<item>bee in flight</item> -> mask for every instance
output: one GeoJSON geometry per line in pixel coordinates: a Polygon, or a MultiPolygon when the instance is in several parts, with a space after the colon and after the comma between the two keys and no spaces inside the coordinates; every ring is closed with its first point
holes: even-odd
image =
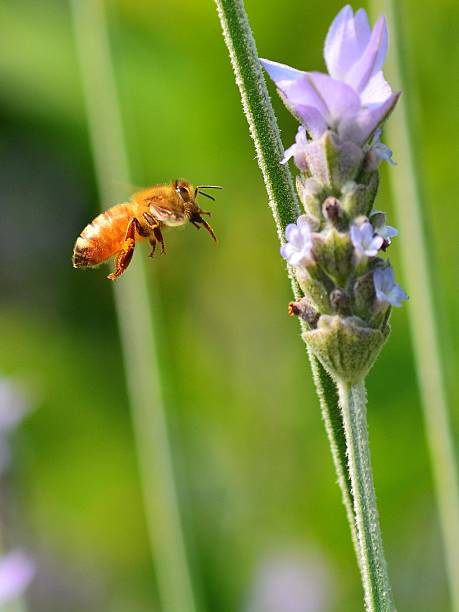
{"type": "Polygon", "coordinates": [[[184,225],[190,221],[198,230],[202,225],[216,242],[216,237],[211,227],[202,217],[211,213],[201,209],[196,200],[198,193],[213,200],[212,196],[206,193],[201,189],[221,189],[221,187],[212,185],[193,186],[184,180],[177,180],[169,185],[156,185],[134,194],[129,202],[118,204],[99,215],[82,231],[75,244],[72,261],[74,268],[97,266],[115,255],[115,271],[108,275],[108,279],[115,280],[125,271],[131,261],[137,239],[148,239],[151,246],[150,257],[154,254],[157,241],[161,247],[161,253],[165,253],[162,231],[165,226],[174,227],[184,225]]]}

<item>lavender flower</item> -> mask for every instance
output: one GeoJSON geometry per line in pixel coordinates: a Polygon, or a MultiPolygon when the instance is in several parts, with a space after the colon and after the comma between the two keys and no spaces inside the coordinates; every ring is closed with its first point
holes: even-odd
{"type": "Polygon", "coordinates": [[[298,219],[296,224],[289,224],[286,229],[285,235],[288,242],[282,246],[280,250],[281,255],[286,259],[291,266],[296,267],[302,267],[310,260],[312,244],[311,230],[306,216],[302,215],[298,219]]]}
{"type": "Polygon", "coordinates": [[[386,302],[400,308],[402,300],[408,300],[409,298],[402,288],[395,282],[393,269],[389,267],[384,269],[376,269],[373,274],[374,286],[377,299],[381,302],[386,302]]]}
{"type": "Polygon", "coordinates": [[[35,574],[35,566],[32,560],[22,552],[18,550],[14,550],[0,558],[0,605],[5,604],[16,598],[22,594],[32,581],[35,574]]]}
{"type": "Polygon", "coordinates": [[[290,305],[289,312],[302,317],[310,328],[303,334],[306,342],[331,375],[352,383],[363,378],[374,362],[389,333],[383,302],[399,306],[407,296],[394,282],[391,266],[381,267],[381,257],[398,231],[385,223],[385,214],[372,212],[379,182],[378,170],[382,160],[392,163],[392,151],[381,142],[381,125],[393,108],[399,96],[393,93],[381,72],[387,51],[387,29],[385,19],[380,17],[371,31],[366,12],[361,9],[354,14],[350,6],[345,6],[330,26],[325,42],[324,55],[329,74],[302,71],[269,60],[260,60],[275,83],[284,102],[300,123],[294,144],[286,150],[281,163],[285,164],[292,156],[299,171],[296,182],[299,197],[306,213],[286,229],[287,242],[281,249],[281,254],[295,270],[297,280],[304,294],[303,299],[290,305]],[[337,359],[337,355],[346,355],[346,359],[337,359]]]}
{"type": "Polygon", "coordinates": [[[343,141],[349,140],[359,145],[363,145],[388,116],[393,109],[399,97],[399,93],[392,93],[390,87],[383,77],[382,68],[387,51],[387,29],[385,19],[381,17],[371,32],[366,12],[361,8],[354,16],[351,6],[347,5],[339,13],[330,27],[325,42],[324,53],[329,75],[316,72],[304,72],[276,62],[261,60],[263,66],[276,84],[286,105],[294,115],[300,119],[313,139],[319,138],[328,129],[334,130],[343,141]]]}
{"type": "Polygon", "coordinates": [[[368,221],[360,224],[351,226],[350,233],[351,240],[358,256],[364,256],[371,257],[376,255],[384,242],[384,238],[378,235],[375,235],[373,227],[368,221]]]}

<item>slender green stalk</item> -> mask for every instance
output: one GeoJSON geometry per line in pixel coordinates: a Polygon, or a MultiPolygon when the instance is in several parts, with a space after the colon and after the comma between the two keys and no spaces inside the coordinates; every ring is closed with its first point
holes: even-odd
{"type": "MultiPolygon", "coordinates": [[[[276,120],[261,69],[254,40],[242,0],[216,0],[217,9],[238,87],[240,91],[244,111],[255,146],[258,161],[265,183],[279,239],[283,243],[286,224],[295,223],[301,213],[288,167],[280,164],[283,154],[283,148],[276,120]]],[[[320,401],[322,414],[330,444],[333,458],[357,556],[359,560],[351,487],[347,467],[342,419],[339,409],[335,385],[321,365],[308,350],[315,385],[320,401]]],[[[299,289],[293,275],[289,272],[294,297],[299,298],[299,289]]]]}
{"type": "Polygon", "coordinates": [[[391,48],[393,52],[386,64],[390,82],[403,91],[400,107],[387,126],[388,141],[396,153],[398,168],[390,172],[390,176],[397,218],[403,239],[399,242],[406,285],[411,298],[409,312],[415,360],[424,413],[425,423],[444,545],[451,597],[454,611],[459,612],[459,496],[457,463],[450,423],[446,387],[446,379],[440,347],[437,317],[433,300],[434,293],[429,262],[430,250],[424,226],[421,183],[416,165],[413,147],[413,134],[410,128],[410,108],[416,94],[408,77],[401,45],[402,4],[391,0],[373,0],[373,12],[384,12],[388,18],[392,39],[391,48]]]}
{"type": "Polygon", "coordinates": [[[364,588],[366,608],[368,612],[392,612],[394,607],[384,554],[373,482],[367,426],[365,385],[363,381],[354,385],[338,382],[339,399],[343,417],[347,448],[349,469],[352,485],[355,512],[361,556],[361,568],[364,588]]]}
{"type": "MultiPolygon", "coordinates": [[[[155,326],[149,301],[146,279],[141,261],[134,261],[128,272],[115,286],[115,297],[121,334],[127,380],[138,452],[151,548],[154,555],[163,612],[196,612],[196,608],[188,566],[174,473],[157,357],[155,326]]],[[[128,163],[122,134],[121,119],[110,56],[106,23],[101,0],[72,0],[71,5],[94,158],[101,199],[106,204],[120,201],[115,185],[121,180],[129,181],[128,163]]]]}

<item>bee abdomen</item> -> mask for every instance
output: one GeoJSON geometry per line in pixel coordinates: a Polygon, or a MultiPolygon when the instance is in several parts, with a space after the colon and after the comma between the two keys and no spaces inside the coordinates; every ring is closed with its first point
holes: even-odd
{"type": "Polygon", "coordinates": [[[73,267],[77,268],[84,267],[89,267],[97,265],[102,262],[97,260],[95,250],[91,248],[91,245],[89,241],[80,236],[75,243],[72,260],[73,267]]]}
{"type": "Polygon", "coordinates": [[[73,266],[77,268],[82,267],[93,267],[100,264],[119,252],[121,247],[129,220],[132,215],[127,204],[120,204],[97,216],[82,232],[75,243],[72,260],[73,266]]]}

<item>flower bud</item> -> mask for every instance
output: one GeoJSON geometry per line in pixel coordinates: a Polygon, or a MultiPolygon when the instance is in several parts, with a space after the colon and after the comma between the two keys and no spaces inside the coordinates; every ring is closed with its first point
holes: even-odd
{"type": "Polygon", "coordinates": [[[331,305],[337,314],[346,315],[350,315],[350,307],[349,298],[347,294],[342,289],[336,288],[331,292],[329,297],[331,305]]]}
{"type": "Polygon", "coordinates": [[[318,265],[333,282],[338,286],[343,287],[352,269],[352,264],[353,246],[348,234],[339,232],[333,227],[319,234],[313,234],[312,245],[313,256],[318,265]]]}
{"type": "Polygon", "coordinates": [[[319,230],[321,214],[321,206],[323,199],[323,187],[319,182],[311,178],[306,178],[302,175],[297,175],[296,180],[296,186],[299,197],[304,207],[306,214],[314,219],[318,225],[317,229],[319,230]]]}
{"type": "Polygon", "coordinates": [[[308,143],[305,150],[305,154],[310,174],[326,188],[332,191],[339,191],[344,184],[349,181],[355,179],[360,170],[364,154],[361,148],[354,143],[349,141],[345,142],[340,142],[338,138],[330,129],[324,132],[321,138],[308,143]]]}
{"type": "Polygon", "coordinates": [[[297,316],[307,323],[310,327],[315,328],[320,316],[318,312],[311,306],[307,298],[303,297],[299,301],[291,302],[289,303],[288,310],[290,316],[297,316]]]}
{"type": "Polygon", "coordinates": [[[352,181],[345,184],[342,189],[342,193],[341,204],[343,209],[351,220],[360,215],[368,216],[375,199],[379,183],[379,177],[378,173],[373,173],[369,179],[368,184],[358,184],[352,181]]]}
{"type": "Polygon", "coordinates": [[[299,284],[303,292],[307,297],[310,303],[318,312],[323,313],[332,314],[333,310],[330,304],[329,295],[329,288],[328,291],[324,283],[319,280],[313,278],[305,271],[298,268],[296,276],[299,284]]]}
{"type": "Polygon", "coordinates": [[[331,375],[351,384],[355,383],[364,378],[374,363],[389,333],[388,325],[383,331],[369,327],[364,321],[356,317],[324,316],[320,317],[317,325],[317,329],[304,332],[302,337],[325,368],[331,375]]]}

